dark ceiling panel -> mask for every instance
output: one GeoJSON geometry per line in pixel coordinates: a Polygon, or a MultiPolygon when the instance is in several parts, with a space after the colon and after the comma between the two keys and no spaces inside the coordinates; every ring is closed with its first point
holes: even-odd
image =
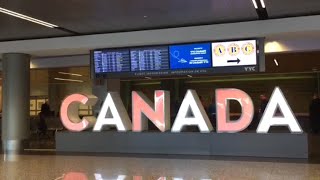
{"type": "MultiPolygon", "coordinates": [[[[0,0],[0,6],[47,22],[55,24],[63,28],[83,34],[89,34],[113,32],[176,27],[194,25],[224,23],[244,21],[257,20],[259,19],[251,0],[150,0],[53,0],[49,1],[37,0],[0,0]]],[[[73,35],[56,29],[51,29],[6,15],[0,13],[0,23],[1,27],[0,34],[0,40],[37,38],[58,36],[73,35]]],[[[316,14],[320,14],[320,0],[265,0],[268,13],[270,18],[275,18],[316,14]]]]}
{"type": "Polygon", "coordinates": [[[265,0],[266,7],[270,18],[279,18],[291,16],[298,16],[311,15],[320,14],[320,0],[265,0]]]}
{"type": "Polygon", "coordinates": [[[11,0],[9,1],[0,1],[0,6],[55,24],[76,32],[87,34],[109,32],[136,30],[193,25],[245,21],[259,19],[252,4],[251,0],[173,0],[112,0],[56,0],[52,1],[34,0],[11,0]]]}
{"type": "Polygon", "coordinates": [[[47,27],[39,25],[26,21],[7,15],[0,13],[0,26],[1,24],[0,33],[0,41],[10,40],[17,39],[21,39],[40,38],[45,37],[62,36],[66,36],[71,34],[65,33],[64,32],[56,29],[47,28],[47,27]]]}

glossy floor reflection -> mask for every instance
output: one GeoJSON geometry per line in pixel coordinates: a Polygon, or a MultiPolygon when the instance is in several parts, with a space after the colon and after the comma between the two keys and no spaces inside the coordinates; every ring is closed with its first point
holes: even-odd
{"type": "Polygon", "coordinates": [[[109,180],[113,179],[122,180],[126,179],[143,180],[163,180],[168,179],[181,180],[198,179],[200,180],[209,179],[264,179],[320,179],[320,164],[309,164],[306,162],[293,163],[273,162],[268,162],[229,160],[184,159],[158,158],[117,157],[74,156],[44,155],[22,155],[14,158],[10,161],[6,161],[2,160],[0,164],[0,179],[3,180],[85,180],[109,180]]]}

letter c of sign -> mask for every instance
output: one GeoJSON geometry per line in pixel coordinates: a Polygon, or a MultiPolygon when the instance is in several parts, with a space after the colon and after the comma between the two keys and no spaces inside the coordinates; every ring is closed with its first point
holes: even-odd
{"type": "Polygon", "coordinates": [[[87,106],[91,106],[95,105],[98,99],[96,96],[90,95],[77,94],[73,94],[67,97],[66,97],[62,104],[60,108],[60,116],[62,123],[66,129],[67,129],[74,132],[79,132],[84,130],[93,126],[96,120],[96,118],[92,116],[86,116],[81,119],[80,120],[78,112],[79,110],[79,103],[83,104],[87,106]]]}

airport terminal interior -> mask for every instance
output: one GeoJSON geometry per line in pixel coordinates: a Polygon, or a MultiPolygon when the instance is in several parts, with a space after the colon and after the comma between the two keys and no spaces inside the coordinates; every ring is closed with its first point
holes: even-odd
{"type": "Polygon", "coordinates": [[[149,1],[145,0],[77,1],[26,1],[18,0],[0,1],[0,133],[1,141],[0,180],[105,180],[110,179],[159,180],[172,179],[177,180],[202,179],[320,179],[320,0],[314,0],[222,0],[179,1],[175,0],[149,1]]]}

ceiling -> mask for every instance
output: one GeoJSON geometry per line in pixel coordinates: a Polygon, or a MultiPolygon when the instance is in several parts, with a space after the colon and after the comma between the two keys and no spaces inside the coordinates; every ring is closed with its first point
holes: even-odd
{"type": "Polygon", "coordinates": [[[32,39],[78,35],[84,35],[102,33],[140,30],[199,25],[259,20],[269,18],[279,18],[297,16],[302,16],[320,14],[320,0],[265,0],[266,8],[264,11],[256,10],[253,5],[251,0],[163,0],[159,1],[151,0],[76,0],[53,0],[49,1],[33,0],[0,0],[0,7],[4,8],[26,15],[54,24],[59,25],[60,29],[52,29],[23,20],[4,14],[0,13],[0,41],[32,39]]]}

